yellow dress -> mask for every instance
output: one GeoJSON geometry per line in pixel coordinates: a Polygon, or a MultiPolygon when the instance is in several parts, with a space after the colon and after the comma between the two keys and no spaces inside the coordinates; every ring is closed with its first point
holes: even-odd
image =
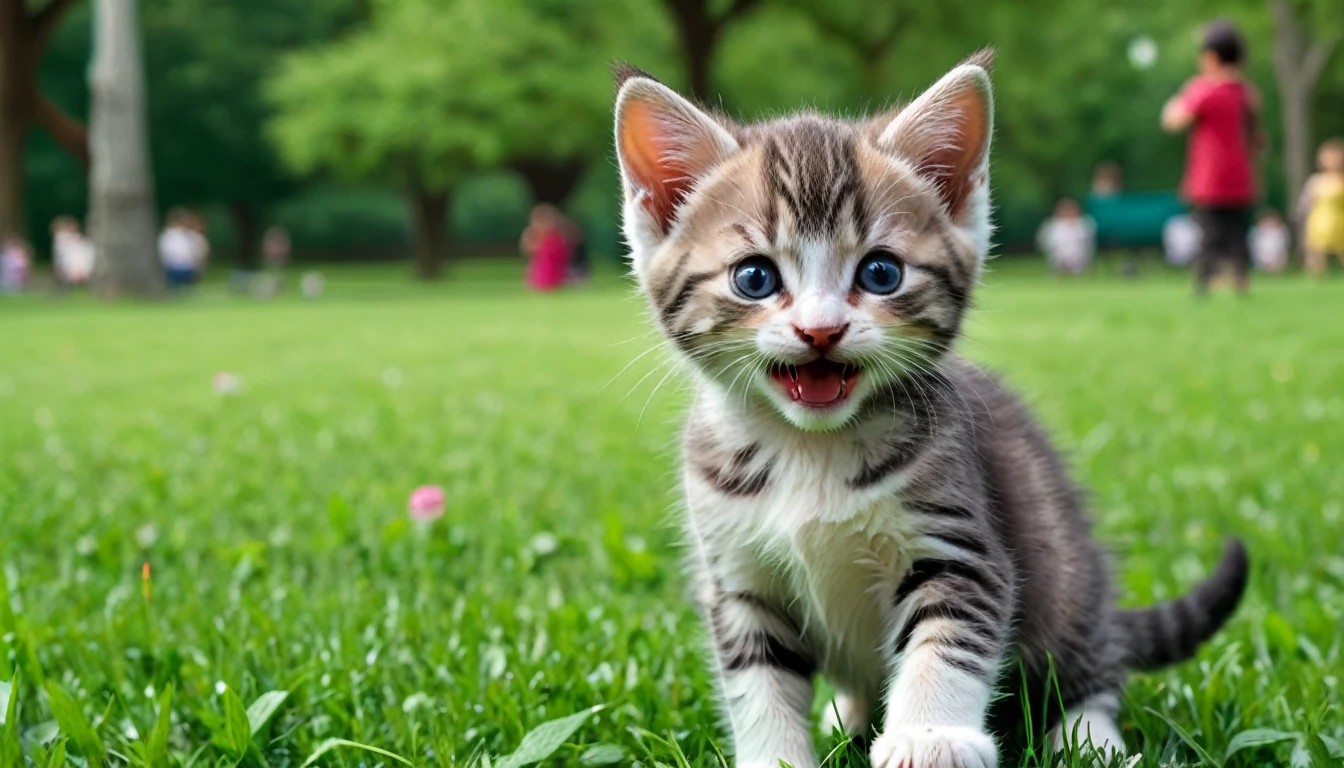
{"type": "Polygon", "coordinates": [[[1306,243],[1309,250],[1319,253],[1326,253],[1344,256],[1344,177],[1332,175],[1319,178],[1315,183],[1313,189],[1313,201],[1306,221],[1306,243]]]}

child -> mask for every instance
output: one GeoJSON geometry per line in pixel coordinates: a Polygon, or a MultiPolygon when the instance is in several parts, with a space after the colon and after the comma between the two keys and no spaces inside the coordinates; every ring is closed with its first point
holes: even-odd
{"type": "Polygon", "coordinates": [[[22,292],[27,285],[31,270],[31,256],[27,244],[20,238],[16,236],[11,236],[5,239],[3,247],[0,251],[0,294],[17,294],[22,292]]]}
{"type": "Polygon", "coordinates": [[[1219,267],[1225,264],[1233,269],[1238,292],[1248,291],[1250,259],[1248,244],[1251,211],[1256,198],[1252,154],[1263,142],[1259,126],[1260,96],[1241,74],[1247,49],[1240,31],[1231,22],[1219,20],[1206,26],[1199,61],[1200,73],[1186,83],[1181,92],[1166,103],[1161,116],[1162,127],[1171,133],[1190,131],[1187,166],[1181,190],[1195,208],[1194,216],[1202,231],[1202,247],[1196,262],[1195,293],[1203,295],[1219,267]]]}
{"type": "Polygon", "coordinates": [[[564,220],[562,215],[553,205],[541,204],[533,208],[528,226],[523,235],[521,245],[525,255],[530,259],[526,281],[532,289],[542,291],[554,290],[562,286],[567,276],[570,257],[570,246],[563,233],[564,220]]]}
{"type": "Polygon", "coordinates": [[[81,231],[78,221],[68,216],[61,216],[54,219],[51,224],[53,261],[59,284],[64,287],[77,287],[87,283],[92,273],[95,256],[93,246],[81,231]]]}
{"type": "Polygon", "coordinates": [[[1164,225],[1162,236],[1166,261],[1173,266],[1186,267],[1196,258],[1200,250],[1201,231],[1198,224],[1187,213],[1170,217],[1164,225]]]}
{"type": "Polygon", "coordinates": [[[159,237],[158,248],[169,288],[173,290],[181,290],[195,283],[204,267],[208,256],[208,242],[197,226],[197,220],[192,213],[182,209],[175,209],[169,213],[167,225],[159,237]]]}
{"type": "Polygon", "coordinates": [[[1058,275],[1075,275],[1083,273],[1090,265],[1095,248],[1095,224],[1092,219],[1083,215],[1077,202],[1066,197],[1057,203],[1053,217],[1043,224],[1038,234],[1038,246],[1045,252],[1052,270],[1058,275]]]}
{"type": "Polygon", "coordinates": [[[1257,269],[1270,273],[1282,272],[1287,265],[1289,249],[1289,230],[1281,216],[1273,208],[1266,208],[1258,215],[1256,224],[1250,234],[1250,249],[1253,261],[1257,269]]]}
{"type": "Polygon", "coordinates": [[[1314,277],[1322,277],[1326,274],[1328,256],[1332,254],[1344,265],[1344,138],[1334,138],[1324,143],[1318,153],[1318,172],[1308,179],[1302,194],[1301,208],[1306,214],[1306,266],[1314,277]]]}
{"type": "Polygon", "coordinates": [[[291,240],[288,232],[283,226],[270,226],[265,232],[262,239],[262,248],[264,272],[251,280],[251,288],[253,296],[260,299],[268,299],[278,294],[282,288],[284,271],[289,262],[291,247],[291,240]]]}

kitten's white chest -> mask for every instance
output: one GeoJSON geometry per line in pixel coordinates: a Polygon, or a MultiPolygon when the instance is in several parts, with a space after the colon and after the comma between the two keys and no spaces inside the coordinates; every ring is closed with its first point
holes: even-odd
{"type": "Polygon", "coordinates": [[[910,565],[911,542],[916,535],[909,516],[899,506],[894,487],[858,493],[848,487],[848,468],[836,461],[796,461],[763,501],[770,507],[761,522],[766,532],[760,554],[762,564],[772,569],[779,598],[803,621],[803,630],[827,675],[852,686],[881,680],[885,655],[879,652],[887,637],[896,586],[910,565]]]}

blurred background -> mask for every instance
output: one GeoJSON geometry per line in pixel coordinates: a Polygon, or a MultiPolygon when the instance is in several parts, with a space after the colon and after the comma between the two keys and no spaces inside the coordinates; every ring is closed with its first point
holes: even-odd
{"type": "MultiPolygon", "coordinates": [[[[445,260],[483,254],[514,254],[532,203],[555,203],[581,225],[594,260],[613,262],[622,252],[617,233],[618,181],[610,140],[611,60],[627,60],[723,111],[749,120],[804,106],[853,116],[911,96],[968,53],[989,44],[996,48],[997,128],[993,175],[1002,253],[1035,249],[1037,229],[1061,197],[1086,198],[1100,165],[1120,169],[1125,192],[1155,193],[1158,210],[1175,194],[1185,142],[1155,128],[1162,105],[1193,72],[1202,25],[1217,15],[1235,19],[1249,39],[1248,78],[1261,88],[1271,146],[1261,167],[1266,202],[1289,211],[1321,138],[1344,132],[1344,66],[1327,66],[1344,30],[1344,10],[1338,0],[1139,0],[1121,5],[1095,0],[1035,0],[989,5],[973,0],[582,0],[153,0],[138,7],[153,201],[160,216],[179,206],[200,213],[214,265],[252,271],[262,264],[264,231],[275,224],[289,233],[293,262],[404,261],[421,277],[437,277],[445,260]]],[[[89,202],[85,129],[89,116],[94,3],[68,0],[0,0],[6,62],[0,73],[5,106],[0,121],[0,220],[31,240],[38,265],[51,259],[51,222],[60,215],[83,219],[89,202]]],[[[1159,245],[1151,221],[1114,244],[1159,245]]]]}
{"type": "MultiPolygon", "coordinates": [[[[725,766],[728,748],[682,566],[675,445],[689,388],[625,277],[612,123],[612,60],[625,60],[732,116],[750,120],[808,107],[855,117],[911,98],[976,49],[997,50],[993,185],[998,241],[958,348],[1025,395],[1087,489],[1127,606],[1179,595],[1206,574],[1228,535],[1244,539],[1255,563],[1248,595],[1231,624],[1190,663],[1130,681],[1119,721],[1141,768],[1194,764],[1239,768],[1344,765],[1344,334],[1341,260],[1344,250],[1344,150],[1317,151],[1344,131],[1344,0],[0,0],[0,767],[82,765],[421,765],[533,765],[544,742],[564,765],[725,766]],[[1258,89],[1265,150],[1254,158],[1254,213],[1252,298],[1193,300],[1187,268],[1200,238],[1180,189],[1190,138],[1162,130],[1164,107],[1199,71],[1207,22],[1222,16],[1238,25],[1249,49],[1244,70],[1219,77],[1258,89]],[[1304,186],[1324,245],[1315,260],[1303,257],[1304,186]]],[[[862,748],[832,737],[826,768],[866,767],[862,748]]],[[[1023,762],[1022,768],[1092,765],[1077,758],[1023,762]]]]}

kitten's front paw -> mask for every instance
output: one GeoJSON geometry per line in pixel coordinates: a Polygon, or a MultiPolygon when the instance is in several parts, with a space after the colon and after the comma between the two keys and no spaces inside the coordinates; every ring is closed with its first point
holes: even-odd
{"type": "Polygon", "coordinates": [[[981,730],[961,727],[916,727],[891,728],[879,736],[873,744],[871,754],[872,768],[997,768],[997,749],[992,739],[981,730]]]}

